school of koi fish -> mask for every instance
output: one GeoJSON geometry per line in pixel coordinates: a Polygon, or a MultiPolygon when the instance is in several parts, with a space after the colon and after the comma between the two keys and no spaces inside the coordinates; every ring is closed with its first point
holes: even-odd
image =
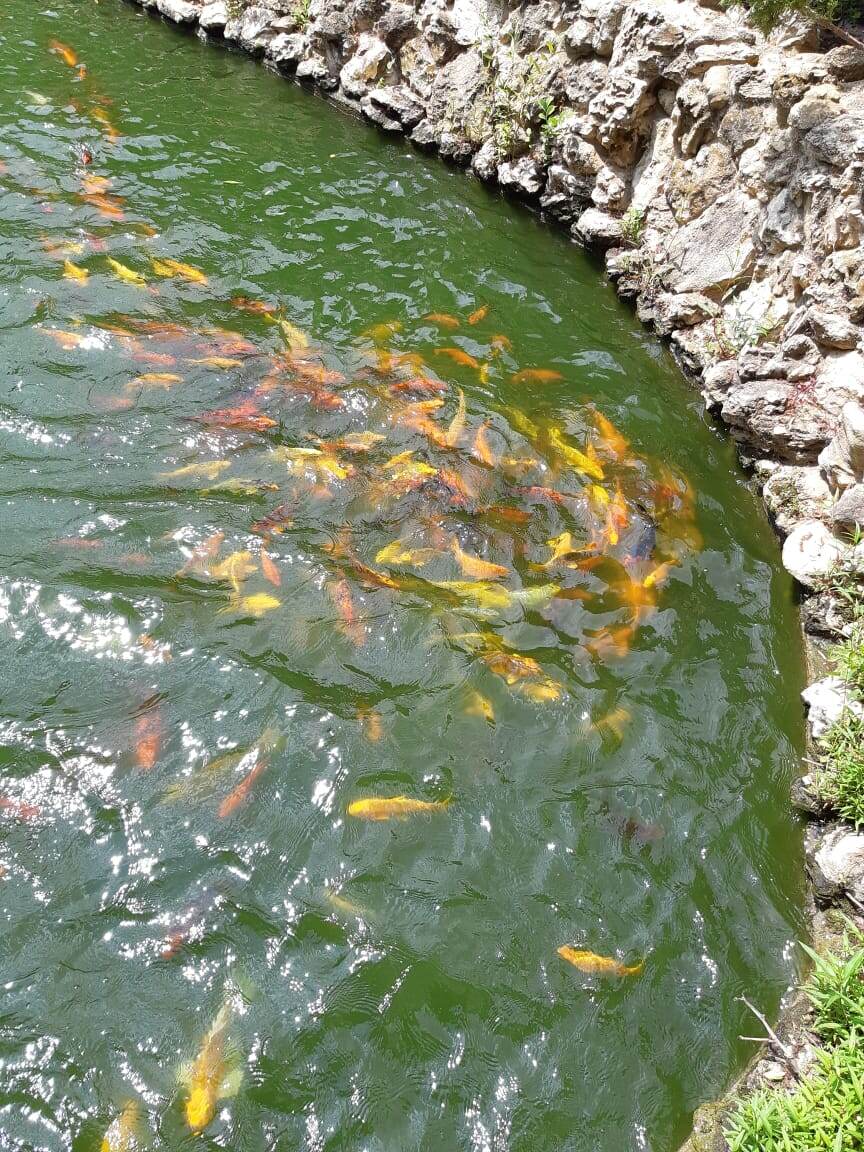
{"type": "MultiPolygon", "coordinates": [[[[189,438],[155,466],[147,483],[157,498],[179,494],[213,509],[206,531],[173,530],[122,558],[129,571],[170,570],[173,596],[235,629],[264,629],[291,618],[295,588],[315,589],[318,613],[349,662],[387,641],[396,608],[434,622],[437,640],[464,668],[460,707],[467,721],[494,730],[502,699],[568,716],[574,730],[614,752],[633,720],[627,705],[612,693],[603,707],[584,712],[573,695],[569,670],[613,666],[638,649],[639,633],[663,608],[664,591],[680,566],[702,548],[694,488],[672,465],[638,451],[605,412],[588,398],[549,418],[537,412],[545,388],[567,383],[566,372],[540,363],[519,363],[509,336],[497,330],[494,306],[479,300],[459,314],[391,315],[354,333],[347,350],[329,347],[298,322],[285,299],[250,296],[226,285],[222,277],[165,250],[160,231],[99,166],[123,136],[122,122],[74,47],[51,39],[49,57],[74,83],[70,104],[93,123],[93,143],[73,149],[78,227],[68,240],[46,230],[41,246],[75,290],[76,308],[63,318],[48,308],[33,327],[52,360],[72,369],[110,355],[128,367],[114,388],[103,383],[88,396],[93,412],[117,416],[206,389],[213,403],[186,411],[189,438]],[[109,314],[90,314],[87,291],[107,277],[122,285],[122,305],[109,314]],[[194,305],[195,321],[162,310],[161,284],[170,281],[194,305]],[[539,625],[557,637],[558,649],[520,647],[518,625],[539,625]]],[[[276,725],[190,766],[166,784],[158,772],[171,731],[159,693],[132,701],[127,731],[129,764],[155,782],[152,803],[195,812],[209,803],[215,821],[233,821],[255,806],[284,746],[285,732],[276,725]]],[[[233,1029],[255,992],[229,978],[222,1005],[177,1077],[188,1132],[204,1133],[243,1082],[245,1057],[233,1029]]],[[[360,836],[366,824],[447,821],[460,804],[459,787],[419,778],[384,790],[353,785],[335,801],[360,836]]],[[[596,940],[550,938],[540,949],[593,980],[638,981],[652,957],[598,954],[596,940]]],[[[128,1152],[145,1146],[152,1118],[144,1096],[116,1101],[116,1112],[102,1139],[101,1152],[128,1152]]],[[[32,168],[0,161],[0,187],[34,201],[48,219],[68,195],[33,178],[32,168]]],[[[348,704],[357,731],[370,747],[387,743],[391,715],[372,703],[348,704]]],[[[663,824],[612,812],[619,835],[636,845],[649,845],[665,836],[663,824]]],[[[97,557],[106,542],[92,524],[53,543],[68,556],[97,557]]],[[[324,892],[330,915],[338,921],[373,920],[374,914],[331,885],[324,892]]],[[[176,658],[171,640],[141,630],[134,644],[157,668],[176,658]]],[[[38,826],[39,806],[0,795],[0,819],[38,826]]],[[[191,940],[188,924],[168,923],[160,960],[181,959],[191,940]]],[[[45,98],[33,90],[26,96],[37,107],[45,98]]]]}

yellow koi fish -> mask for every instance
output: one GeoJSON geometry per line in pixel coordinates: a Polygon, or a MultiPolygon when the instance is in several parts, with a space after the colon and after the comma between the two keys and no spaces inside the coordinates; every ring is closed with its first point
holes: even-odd
{"type": "Polygon", "coordinates": [[[120,262],[108,256],[107,261],[113,272],[122,280],[128,283],[138,286],[142,286],[146,285],[146,279],[141,275],[120,262]]]}
{"type": "Polygon", "coordinates": [[[465,716],[479,717],[483,719],[491,725],[495,725],[495,715],[494,708],[491,701],[487,697],[475,690],[470,690],[469,697],[464,709],[465,716]]]}
{"type": "Polygon", "coordinates": [[[159,478],[164,480],[191,477],[203,477],[212,481],[216,479],[220,473],[231,466],[230,461],[222,460],[212,460],[183,466],[169,472],[159,474],[159,478]]]}
{"type": "Polygon", "coordinates": [[[136,386],[169,388],[174,384],[179,383],[183,381],[183,377],[176,374],[168,373],[145,373],[135,378],[129,382],[128,388],[132,388],[136,386]]]}
{"type": "Polygon", "coordinates": [[[229,1032],[234,1010],[227,998],[204,1039],[193,1064],[181,1072],[181,1080],[186,1085],[188,1094],[185,1109],[186,1121],[191,1131],[200,1132],[213,1121],[219,1101],[236,1095],[242,1081],[242,1067],[229,1051],[229,1032]]]}
{"type": "Polygon", "coordinates": [[[565,443],[558,428],[551,427],[548,436],[550,444],[560,457],[576,470],[594,479],[604,480],[604,472],[602,466],[588,455],[565,443]]]}
{"type": "Polygon", "coordinates": [[[445,441],[447,446],[452,448],[456,447],[464,431],[466,420],[466,405],[464,392],[459,388],[459,399],[456,413],[451,422],[445,435],[445,441]]]}
{"type": "Polygon", "coordinates": [[[66,259],[63,267],[64,269],[63,274],[65,278],[74,280],[85,285],[89,278],[89,274],[87,270],[66,259]]]}
{"type": "Polygon", "coordinates": [[[516,690],[530,699],[538,703],[552,702],[560,699],[563,694],[563,687],[551,679],[544,679],[539,682],[528,682],[516,685],[516,690]]]}
{"type": "Polygon", "coordinates": [[[456,596],[461,600],[472,601],[480,608],[498,610],[510,607],[512,603],[512,593],[490,582],[451,581],[431,581],[429,585],[456,596]]]}
{"type": "Polygon", "coordinates": [[[428,548],[411,549],[404,546],[401,541],[395,540],[378,551],[375,557],[375,563],[387,566],[392,565],[408,565],[416,567],[422,567],[436,556],[435,550],[428,548]]]}
{"type": "Polygon", "coordinates": [[[130,1099],[124,1106],[121,1112],[111,1123],[106,1131],[101,1144],[100,1152],[134,1152],[142,1146],[139,1138],[141,1123],[141,1111],[138,1102],[130,1099]]]}
{"type": "Polygon", "coordinates": [[[243,361],[231,358],[219,356],[206,356],[198,358],[190,358],[187,362],[225,370],[243,366],[243,361]]]}
{"type": "Polygon", "coordinates": [[[161,258],[151,258],[151,264],[155,273],[164,278],[181,278],[190,282],[205,285],[209,282],[206,275],[198,269],[188,264],[165,257],[161,258]]]}
{"type": "Polygon", "coordinates": [[[384,322],[371,326],[360,333],[361,338],[369,339],[375,343],[386,343],[390,338],[401,330],[403,326],[400,321],[394,320],[395,321],[384,322]]]}
{"type": "Polygon", "coordinates": [[[230,582],[235,595],[239,596],[241,585],[257,568],[249,551],[243,550],[233,552],[222,562],[212,565],[210,569],[210,574],[213,579],[230,582]]]}
{"type": "Polygon", "coordinates": [[[447,809],[452,802],[452,798],[442,801],[423,801],[403,796],[397,796],[388,798],[367,798],[354,801],[349,804],[347,811],[349,816],[370,821],[384,821],[392,819],[404,819],[411,815],[436,813],[447,809]]]}
{"type": "Polygon", "coordinates": [[[253,595],[244,597],[235,602],[235,607],[239,611],[259,618],[265,613],[279,607],[281,603],[277,598],[267,593],[258,593],[253,595]]]}
{"type": "Polygon", "coordinates": [[[613,958],[601,956],[589,951],[579,950],[567,945],[557,948],[557,954],[581,971],[596,975],[621,977],[638,975],[644,970],[644,961],[637,964],[628,966],[613,958]]]}
{"type": "Polygon", "coordinates": [[[490,310],[489,304],[479,307],[467,317],[467,323],[470,325],[475,325],[484,319],[488,314],[490,310]]]}
{"type": "Polygon", "coordinates": [[[309,348],[309,340],[305,333],[285,319],[279,320],[279,326],[286,343],[291,351],[303,350],[309,348]]]}
{"type": "Polygon", "coordinates": [[[457,561],[464,576],[478,580],[494,580],[506,577],[509,573],[509,569],[501,565],[495,564],[470,555],[462,550],[457,539],[453,538],[451,545],[451,549],[457,561]]]}

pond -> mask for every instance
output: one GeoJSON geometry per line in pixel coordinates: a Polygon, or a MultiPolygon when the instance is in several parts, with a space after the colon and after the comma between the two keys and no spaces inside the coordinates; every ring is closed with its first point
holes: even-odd
{"type": "Polygon", "coordinates": [[[737,998],[743,993],[771,1013],[796,975],[803,906],[799,834],[786,799],[800,749],[801,656],[792,591],[758,500],[667,352],[635,323],[584,255],[529,214],[241,58],[211,48],[122,4],[7,0],[0,29],[0,221],[3,390],[0,402],[0,635],[3,655],[0,826],[3,997],[0,1126],[4,1149],[185,1148],[543,1152],[676,1148],[697,1105],[721,1089],[744,1059],[754,1024],[737,998]]]}

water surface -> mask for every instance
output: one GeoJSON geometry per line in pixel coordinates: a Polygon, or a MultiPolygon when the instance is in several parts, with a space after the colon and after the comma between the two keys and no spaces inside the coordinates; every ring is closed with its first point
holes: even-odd
{"type": "Polygon", "coordinates": [[[636,325],[577,249],[458,173],[389,141],[245,60],[210,48],[121,4],[5,2],[0,23],[0,224],[3,385],[0,400],[0,640],[2,656],[0,1144],[6,1149],[93,1149],[130,1099],[153,1148],[586,1152],[675,1148],[696,1105],[721,1088],[745,1055],[742,992],[771,1012],[794,974],[801,905],[799,838],[785,799],[799,746],[800,655],[790,586],[758,502],[665,351],[636,325]],[[199,1135],[187,1127],[188,1089],[177,1080],[227,1001],[226,1062],[245,1074],[199,1135]],[[402,820],[368,821],[352,803],[399,796],[434,806],[402,820]],[[566,944],[642,970],[625,976],[585,972],[557,954],[566,944]]]}

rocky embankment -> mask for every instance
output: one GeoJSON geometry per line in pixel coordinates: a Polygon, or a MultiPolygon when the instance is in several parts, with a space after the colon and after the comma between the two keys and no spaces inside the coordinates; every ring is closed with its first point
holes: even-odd
{"type": "MultiPolygon", "coordinates": [[[[767,40],[749,25],[741,9],[723,10],[722,0],[546,0],[518,3],[456,0],[133,0],[140,5],[263,58],[268,65],[347,102],[385,132],[400,134],[537,206],[586,245],[601,249],[619,294],[634,299],[639,316],[670,341],[686,370],[699,379],[707,406],[728,426],[763,487],[765,500],[784,539],[783,562],[802,587],[804,625],[811,637],[811,684],[805,694],[814,738],[849,706],[842,681],[820,674],[819,644],[849,629],[840,589],[864,574],[864,455],[864,54],[848,44],[821,43],[816,27],[796,19],[767,40]]],[[[846,892],[864,904],[864,835],[825,819],[806,779],[797,788],[798,803],[818,817],[808,834],[808,857],[817,898],[828,901],[846,892]]]]}

